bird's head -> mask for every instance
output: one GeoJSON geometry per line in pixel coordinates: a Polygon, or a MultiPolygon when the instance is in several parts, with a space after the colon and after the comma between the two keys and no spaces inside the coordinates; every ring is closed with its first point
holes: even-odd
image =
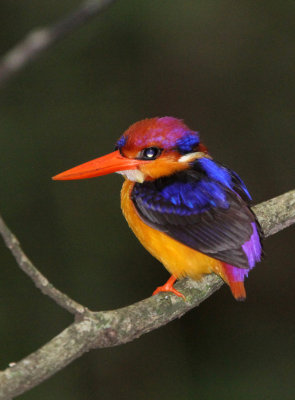
{"type": "Polygon", "coordinates": [[[145,119],[130,126],[122,135],[117,142],[115,151],[107,155],[85,163],[57,175],[52,178],[55,180],[69,180],[89,178],[100,176],[115,172],[120,173],[130,180],[142,183],[146,180],[151,180],[170,175],[189,168],[190,164],[195,160],[199,158],[209,157],[205,146],[200,142],[198,133],[188,128],[181,120],[171,117],[165,117],[159,118],[155,118],[145,119]]]}

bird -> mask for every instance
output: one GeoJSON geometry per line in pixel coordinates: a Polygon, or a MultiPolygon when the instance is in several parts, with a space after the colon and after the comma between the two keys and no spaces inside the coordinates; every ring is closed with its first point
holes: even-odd
{"type": "Polygon", "coordinates": [[[115,146],[115,151],[67,170],[53,177],[52,180],[72,180],[96,177],[116,172],[123,175],[125,179],[121,190],[121,206],[123,214],[129,226],[146,250],[162,263],[171,275],[167,282],[152,293],[171,292],[185,300],[184,295],[173,286],[176,281],[185,277],[198,281],[205,275],[213,273],[221,277],[230,288],[235,300],[245,300],[246,296],[244,281],[250,270],[263,258],[262,238],[263,234],[257,218],[250,207],[252,200],[246,186],[237,173],[212,158],[207,148],[200,140],[199,132],[191,130],[181,119],[165,116],[144,119],[133,124],[120,136],[115,146]]]}

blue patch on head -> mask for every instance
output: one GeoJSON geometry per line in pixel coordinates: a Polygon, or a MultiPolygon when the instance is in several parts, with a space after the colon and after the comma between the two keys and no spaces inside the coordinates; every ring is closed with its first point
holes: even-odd
{"type": "Polygon", "coordinates": [[[176,145],[178,150],[181,154],[186,154],[192,152],[193,152],[194,148],[199,144],[199,138],[197,132],[191,133],[193,132],[190,132],[186,133],[180,138],[176,141],[176,145]]]}
{"type": "Polygon", "coordinates": [[[123,137],[122,135],[116,143],[116,149],[120,149],[124,146],[125,146],[127,140],[125,136],[123,134],[123,137]]]}

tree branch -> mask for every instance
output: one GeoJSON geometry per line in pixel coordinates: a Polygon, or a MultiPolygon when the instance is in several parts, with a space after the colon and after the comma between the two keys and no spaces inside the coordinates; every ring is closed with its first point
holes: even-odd
{"type": "Polygon", "coordinates": [[[84,2],[81,6],[63,19],[50,27],[45,27],[32,31],[0,60],[0,87],[7,83],[9,79],[13,77],[18,72],[23,69],[26,65],[34,60],[42,54],[46,50],[75,30],[100,13],[109,5],[113,3],[116,0],[89,0],[84,2]]]}
{"type": "Polygon", "coordinates": [[[0,232],[7,247],[8,247],[15,258],[17,263],[24,272],[32,279],[36,286],[36,287],[40,289],[42,293],[48,296],[54,300],[59,305],[64,308],[71,313],[76,314],[84,314],[87,310],[85,307],[73,300],[65,294],[60,291],[53,286],[48,280],[33,264],[23,251],[18,240],[15,236],[10,230],[5,223],[3,219],[0,214],[0,232]]]}
{"type": "MultiPolygon", "coordinates": [[[[9,399],[28,390],[49,377],[89,350],[95,348],[110,347],[129,342],[177,318],[198,305],[223,285],[223,281],[213,273],[196,282],[189,279],[184,279],[176,285],[177,289],[182,291],[186,297],[186,301],[169,294],[161,294],[141,301],[132,305],[117,310],[96,312],[87,311],[84,315],[37,351],[0,373],[0,400],[9,399]]],[[[269,236],[295,223],[295,190],[294,190],[255,206],[253,209],[263,229],[265,236],[269,236]]]]}

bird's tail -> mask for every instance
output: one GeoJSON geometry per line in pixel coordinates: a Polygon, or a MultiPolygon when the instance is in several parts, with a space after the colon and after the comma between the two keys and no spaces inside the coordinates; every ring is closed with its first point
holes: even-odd
{"type": "Polygon", "coordinates": [[[224,263],[223,266],[224,271],[225,279],[228,284],[235,299],[239,301],[244,301],[246,298],[246,293],[244,285],[244,279],[246,275],[247,277],[248,270],[243,269],[235,267],[231,265],[224,263]]]}
{"type": "Polygon", "coordinates": [[[244,285],[244,282],[240,281],[234,282],[236,281],[229,281],[229,285],[232,293],[236,300],[239,301],[244,301],[246,298],[246,293],[244,285]]]}

